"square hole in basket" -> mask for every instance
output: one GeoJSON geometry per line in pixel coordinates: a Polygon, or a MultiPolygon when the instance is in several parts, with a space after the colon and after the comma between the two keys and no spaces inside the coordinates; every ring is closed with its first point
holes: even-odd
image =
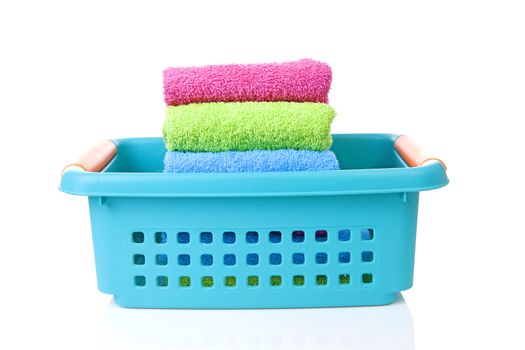
{"type": "Polygon", "coordinates": [[[168,263],[168,256],[165,254],[157,254],[156,257],[156,264],[159,265],[167,265],[168,263]]]}
{"type": "Polygon", "coordinates": [[[328,259],[328,257],[327,253],[322,252],[320,253],[316,253],[316,263],[319,264],[326,264],[328,259]]]}
{"type": "Polygon", "coordinates": [[[349,241],[351,238],[351,231],[348,229],[342,229],[338,231],[338,237],[339,241],[349,241]]]}
{"type": "Polygon", "coordinates": [[[249,287],[255,287],[259,285],[259,277],[257,276],[248,276],[247,282],[249,287]]]}
{"type": "Polygon", "coordinates": [[[214,281],[212,276],[206,276],[202,277],[202,286],[208,288],[213,286],[214,285],[214,281]]]}
{"type": "Polygon", "coordinates": [[[146,277],[144,276],[139,275],[134,277],[134,285],[137,286],[141,287],[146,285],[146,277]]]}
{"type": "Polygon", "coordinates": [[[272,243],[280,243],[282,240],[282,233],[279,231],[271,231],[269,234],[269,241],[272,243]]]}
{"type": "Polygon", "coordinates": [[[293,264],[297,264],[299,265],[304,264],[305,260],[305,256],[304,253],[294,253],[292,256],[292,262],[293,264]]]}
{"type": "Polygon", "coordinates": [[[165,287],[168,286],[168,277],[166,276],[158,276],[157,279],[157,286],[161,287],[165,287]]]}
{"type": "Polygon", "coordinates": [[[226,276],[224,282],[225,286],[228,287],[235,287],[236,285],[236,277],[234,276],[226,276]]]}
{"type": "Polygon", "coordinates": [[[181,244],[188,244],[190,241],[190,236],[189,232],[178,232],[177,237],[177,242],[181,244]]]}
{"type": "Polygon", "coordinates": [[[158,244],[163,244],[167,243],[167,233],[165,232],[156,232],[155,235],[155,242],[158,244]]]}
{"type": "Polygon", "coordinates": [[[343,274],[339,275],[339,284],[344,285],[346,285],[350,284],[350,275],[348,274],[343,274]]]}
{"type": "Polygon", "coordinates": [[[349,263],[351,259],[351,255],[350,252],[340,252],[338,256],[339,258],[339,263],[349,263]]]}
{"type": "Polygon", "coordinates": [[[232,254],[225,254],[223,258],[223,261],[224,265],[229,266],[234,266],[236,263],[236,255],[232,254]]]}
{"type": "Polygon", "coordinates": [[[190,255],[188,254],[181,254],[179,255],[178,256],[178,264],[184,266],[190,265],[190,260],[191,262],[190,255]]]}
{"type": "Polygon", "coordinates": [[[297,275],[293,277],[293,285],[296,286],[303,286],[305,281],[304,276],[300,275],[297,275]]]}
{"type": "Polygon", "coordinates": [[[253,244],[258,243],[259,239],[259,237],[258,232],[254,231],[248,231],[246,234],[246,242],[250,244],[253,244]]]}
{"type": "Polygon", "coordinates": [[[211,244],[213,240],[213,236],[212,232],[201,232],[200,235],[200,242],[204,244],[211,244]]]}
{"type": "Polygon", "coordinates": [[[366,273],[362,275],[362,282],[365,284],[371,284],[373,281],[373,275],[370,273],[366,273]]]}
{"type": "Polygon", "coordinates": [[[328,232],[325,230],[317,230],[315,233],[315,240],[318,242],[326,242],[328,238],[328,232]]]}
{"type": "Polygon", "coordinates": [[[271,276],[270,278],[270,282],[271,286],[281,286],[282,282],[282,277],[280,276],[271,276]]]}
{"type": "Polygon", "coordinates": [[[322,286],[327,285],[327,283],[328,279],[326,275],[317,275],[316,278],[316,284],[322,286]]]}
{"type": "Polygon", "coordinates": [[[269,263],[272,265],[280,265],[282,262],[282,255],[278,253],[271,253],[269,256],[269,263]]]}
{"type": "Polygon", "coordinates": [[[367,240],[373,240],[374,238],[374,230],[370,228],[366,228],[361,230],[361,239],[366,241],[367,240]]]}
{"type": "Polygon", "coordinates": [[[179,286],[182,287],[190,287],[191,285],[191,278],[188,276],[181,276],[179,279],[179,286]]]}
{"type": "Polygon", "coordinates": [[[202,254],[201,257],[201,265],[205,266],[209,266],[213,265],[213,255],[209,254],[202,254]]]}
{"type": "Polygon", "coordinates": [[[259,263],[259,255],[254,253],[249,253],[251,254],[247,254],[246,259],[247,266],[248,265],[258,265],[259,263]]]}
{"type": "Polygon", "coordinates": [[[223,242],[227,244],[231,244],[235,243],[236,239],[236,235],[235,232],[229,231],[223,233],[223,242]]]}
{"type": "Polygon", "coordinates": [[[133,261],[135,265],[144,265],[145,263],[145,256],[142,254],[135,254],[133,257],[133,261]]]}
{"type": "Polygon", "coordinates": [[[292,241],[295,243],[300,243],[304,242],[305,238],[305,234],[304,231],[300,230],[296,230],[292,232],[292,241]]]}
{"type": "Polygon", "coordinates": [[[271,254],[270,255],[270,265],[281,265],[283,258],[281,254],[277,253],[273,253],[271,254]]]}
{"type": "Polygon", "coordinates": [[[361,255],[361,258],[363,262],[372,262],[374,259],[374,253],[371,251],[363,251],[361,255]]]}
{"type": "Polygon", "coordinates": [[[142,232],[133,232],[132,235],[132,241],[135,243],[144,243],[144,233],[142,232]]]}

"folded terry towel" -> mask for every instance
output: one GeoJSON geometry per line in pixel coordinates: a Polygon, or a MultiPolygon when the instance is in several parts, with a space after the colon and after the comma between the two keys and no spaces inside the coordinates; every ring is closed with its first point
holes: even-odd
{"type": "Polygon", "coordinates": [[[213,65],[201,67],[177,68],[169,68],[164,71],[164,86],[165,102],[169,105],[177,105],[193,103],[214,102],[270,101],[323,102],[328,102],[328,93],[332,79],[331,70],[327,64],[309,59],[303,59],[298,61],[282,63],[258,64],[241,65],[237,64],[227,65],[213,65]]]}
{"type": "Polygon", "coordinates": [[[238,172],[264,172],[287,171],[308,171],[339,170],[339,165],[335,155],[332,151],[313,151],[285,149],[272,151],[261,150],[241,152],[232,151],[215,153],[213,152],[167,152],[164,161],[165,168],[164,171],[170,173],[215,173],[238,172]]]}
{"type": "Polygon", "coordinates": [[[167,118],[164,124],[163,135],[168,150],[202,152],[241,151],[261,149],[265,150],[284,149],[327,150],[331,145],[330,125],[335,115],[335,111],[328,105],[323,103],[264,102],[233,102],[231,103],[217,103],[191,104],[167,108],[167,118]]]}

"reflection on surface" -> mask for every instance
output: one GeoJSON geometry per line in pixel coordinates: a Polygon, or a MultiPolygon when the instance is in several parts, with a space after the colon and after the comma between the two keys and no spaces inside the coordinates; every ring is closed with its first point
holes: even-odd
{"type": "Polygon", "coordinates": [[[240,310],[173,310],[123,309],[111,302],[103,315],[100,330],[106,338],[114,340],[115,345],[145,349],[164,348],[201,349],[211,348],[228,349],[294,349],[410,349],[414,348],[412,317],[406,304],[400,295],[398,301],[391,305],[375,307],[308,309],[240,310]]]}

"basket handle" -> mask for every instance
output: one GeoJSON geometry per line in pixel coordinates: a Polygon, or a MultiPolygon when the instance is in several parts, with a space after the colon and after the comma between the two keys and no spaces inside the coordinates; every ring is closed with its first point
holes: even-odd
{"type": "Polygon", "coordinates": [[[68,165],[64,167],[63,172],[74,169],[79,169],[88,172],[98,172],[104,168],[113,158],[116,155],[117,149],[116,145],[110,140],[106,140],[92,148],[84,154],[74,163],[68,165]]]}
{"type": "Polygon", "coordinates": [[[396,140],[394,144],[395,149],[404,161],[411,167],[415,167],[420,166],[429,161],[436,161],[442,164],[445,170],[448,170],[444,162],[438,158],[432,157],[426,157],[420,148],[416,145],[412,139],[405,135],[400,135],[396,140]]]}

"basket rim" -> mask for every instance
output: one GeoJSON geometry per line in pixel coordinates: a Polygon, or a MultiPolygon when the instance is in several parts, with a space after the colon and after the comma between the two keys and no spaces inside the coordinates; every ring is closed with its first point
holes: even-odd
{"type": "Polygon", "coordinates": [[[391,142],[394,155],[402,166],[394,168],[350,169],[333,171],[301,172],[233,173],[190,173],[112,172],[107,171],[116,160],[119,150],[133,144],[161,143],[161,138],[129,138],[112,140],[117,147],[117,156],[100,172],[89,172],[74,170],[63,172],[59,190],[68,194],[98,197],[269,197],[292,196],[319,196],[415,192],[440,188],[449,183],[446,170],[440,162],[429,162],[417,167],[409,167],[394,149],[394,143],[399,135],[387,134],[333,134],[334,140],[349,138],[367,139],[371,142],[391,142]]]}

